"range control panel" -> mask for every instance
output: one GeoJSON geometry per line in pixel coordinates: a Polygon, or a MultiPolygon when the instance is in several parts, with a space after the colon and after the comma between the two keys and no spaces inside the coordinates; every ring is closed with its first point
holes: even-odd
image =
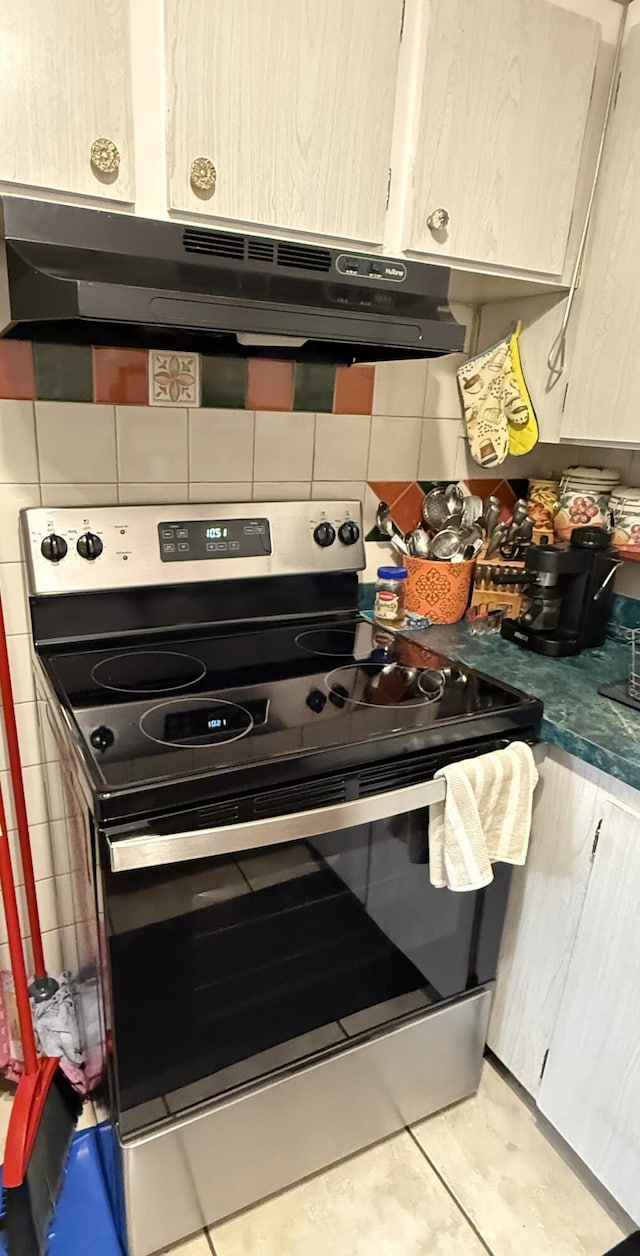
{"type": "Polygon", "coordinates": [[[361,502],[297,502],[179,505],[29,509],[21,512],[21,531],[28,573],[30,594],[50,594],[262,576],[362,570],[365,564],[361,502]]]}

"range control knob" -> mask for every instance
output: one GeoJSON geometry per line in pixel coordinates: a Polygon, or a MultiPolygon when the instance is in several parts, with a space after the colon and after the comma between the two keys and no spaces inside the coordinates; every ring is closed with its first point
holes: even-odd
{"type": "Polygon", "coordinates": [[[90,532],[86,532],[79,537],[77,543],[77,551],[80,556],[88,560],[93,560],[99,556],[103,550],[103,544],[101,539],[95,534],[90,532]]]}
{"type": "Polygon", "coordinates": [[[90,733],[90,741],[93,747],[101,751],[106,751],[113,743],[115,739],[113,731],[108,726],[99,726],[90,733]]]}
{"type": "Polygon", "coordinates": [[[41,547],[42,556],[49,561],[56,563],[63,559],[67,553],[68,549],[67,543],[64,538],[52,532],[42,540],[41,547]]]}
{"type": "Polygon", "coordinates": [[[313,537],[316,544],[323,548],[332,545],[335,540],[336,533],[333,525],[326,520],[317,524],[313,533],[313,537]]]}
{"type": "Polygon", "coordinates": [[[345,520],[338,529],[338,536],[341,543],[347,546],[355,544],[358,540],[360,536],[360,529],[354,521],[350,520],[345,520]]]}
{"type": "Polygon", "coordinates": [[[310,690],[305,701],[309,709],[318,714],[322,712],[327,702],[327,697],[322,691],[316,688],[310,690]]]}

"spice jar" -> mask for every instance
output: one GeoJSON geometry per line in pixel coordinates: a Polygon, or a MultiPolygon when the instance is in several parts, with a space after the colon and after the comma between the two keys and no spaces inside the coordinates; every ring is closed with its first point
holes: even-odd
{"type": "Polygon", "coordinates": [[[408,573],[403,567],[386,566],[378,568],[374,612],[375,620],[388,626],[397,628],[405,625],[406,582],[408,573]]]}

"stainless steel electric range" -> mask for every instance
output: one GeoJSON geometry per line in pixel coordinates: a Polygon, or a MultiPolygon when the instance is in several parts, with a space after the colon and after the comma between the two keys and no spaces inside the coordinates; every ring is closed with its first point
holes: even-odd
{"type": "Polygon", "coordinates": [[[479,893],[455,894],[429,885],[428,806],[444,795],[433,773],[445,762],[501,746],[513,738],[536,739],[541,703],[358,616],[358,572],[365,564],[357,501],[28,510],[22,514],[38,694],[49,747],[54,744],[60,778],[53,806],[65,819],[75,918],[72,970],[91,1083],[105,1095],[117,1153],[107,1169],[113,1200],[132,1256],[155,1251],[473,1092],[478,1082],[509,882],[509,868],[497,864],[493,883],[479,893]]]}

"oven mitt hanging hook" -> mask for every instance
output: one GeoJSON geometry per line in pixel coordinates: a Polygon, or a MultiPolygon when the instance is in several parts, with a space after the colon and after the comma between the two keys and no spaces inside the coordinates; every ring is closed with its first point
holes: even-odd
{"type": "Polygon", "coordinates": [[[519,321],[512,333],[458,368],[457,376],[472,457],[483,467],[499,466],[510,453],[519,455],[529,452],[538,441],[538,427],[535,414],[523,375],[518,345],[518,339],[522,325],[519,321]]]}

